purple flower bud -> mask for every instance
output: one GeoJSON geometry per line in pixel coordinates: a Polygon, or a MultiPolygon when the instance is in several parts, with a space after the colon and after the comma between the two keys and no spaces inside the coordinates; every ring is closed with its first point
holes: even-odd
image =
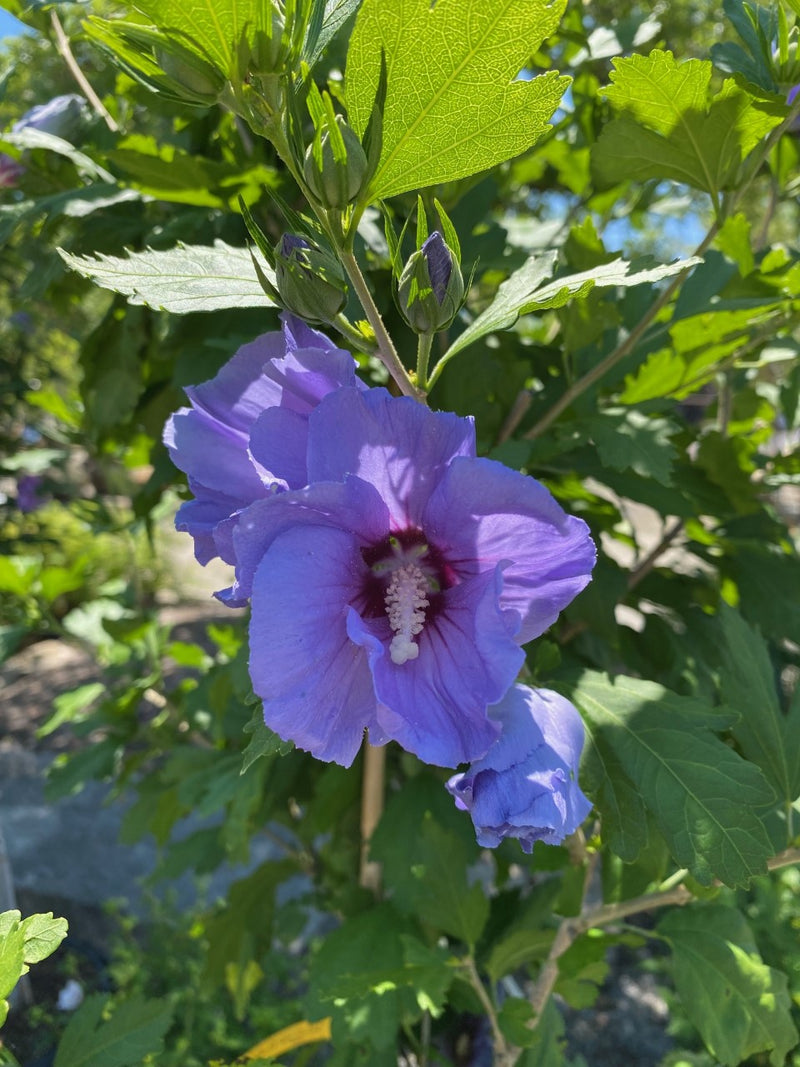
{"type": "Polygon", "coordinates": [[[462,303],[464,288],[462,273],[453,253],[439,231],[434,231],[409,258],[398,281],[397,295],[399,308],[406,321],[418,333],[430,333],[447,328],[454,318],[462,303]]]}
{"type": "Polygon", "coordinates": [[[432,289],[440,307],[443,303],[452,271],[453,262],[452,255],[439,231],[434,231],[424,242],[421,249],[426,261],[432,289]]]}
{"type": "Polygon", "coordinates": [[[274,250],[276,259],[275,266],[277,291],[285,308],[309,323],[330,323],[344,307],[347,300],[347,285],[339,262],[330,252],[321,248],[302,236],[286,233],[281,238],[274,250]]]}

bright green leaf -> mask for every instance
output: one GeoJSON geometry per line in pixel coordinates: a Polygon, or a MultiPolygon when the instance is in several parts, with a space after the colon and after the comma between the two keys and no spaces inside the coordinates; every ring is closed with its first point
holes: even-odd
{"type": "MultiPolygon", "coordinates": [[[[250,250],[231,247],[218,239],[213,247],[180,245],[171,250],[130,253],[124,258],[100,254],[96,256],[77,256],[58,250],[66,265],[104,288],[126,295],[131,304],[147,306],[179,314],[235,308],[274,306],[260,285],[253,265],[250,250]]],[[[274,282],[274,275],[268,265],[261,263],[264,273],[274,282]]]]}
{"type": "Polygon", "coordinates": [[[791,1001],[788,993],[786,975],[762,963],[746,920],[737,910],[719,905],[706,905],[674,910],[659,923],[658,931],[670,941],[673,951],[675,983],[686,1013],[700,1032],[709,1050],[725,1067],[734,1067],[755,1053],[769,1050],[771,1067],[782,1067],[787,1054],[800,1039],[790,1014],[791,1001]]]}
{"type": "Polygon", "coordinates": [[[617,259],[576,274],[562,276],[543,284],[552,274],[555,265],[556,253],[531,257],[501,285],[493,301],[455,341],[446,354],[446,360],[486,334],[511,327],[520,315],[564,306],[570,299],[584,297],[595,287],[629,287],[655,282],[674,275],[699,263],[697,258],[682,260],[669,264],[653,266],[650,257],[641,257],[633,262],[617,259]]]}
{"type": "Polygon", "coordinates": [[[753,96],[732,79],[727,79],[718,93],[709,100],[709,87],[713,67],[710,62],[693,59],[678,64],[670,51],[653,50],[649,56],[635,55],[617,60],[606,93],[613,106],[624,113],[605,127],[593,151],[592,164],[596,179],[607,185],[626,180],[671,179],[709,192],[715,199],[735,182],[740,163],[785,115],[784,101],[766,102],[753,96]]]}
{"type": "Polygon", "coordinates": [[[68,928],[67,920],[63,918],[53,918],[53,912],[31,915],[21,922],[20,928],[24,937],[24,957],[26,965],[40,962],[52,954],[58,947],[66,936],[68,928]]]}
{"type": "Polygon", "coordinates": [[[613,679],[587,670],[570,695],[595,731],[614,754],[653,816],[679,866],[687,867],[701,884],[708,885],[716,877],[729,886],[747,884],[752,877],[764,872],[773,847],[756,809],[773,802],[775,792],[755,765],[745,761],[711,732],[730,725],[730,716],[692,699],[680,697],[656,683],[620,676],[613,679]]]}
{"type": "Polygon", "coordinates": [[[472,175],[525,152],[549,128],[548,122],[569,82],[552,71],[525,82],[516,78],[545,39],[556,30],[564,8],[564,0],[497,0],[489,5],[483,0],[441,0],[433,6],[428,0],[365,0],[359,12],[348,52],[346,87],[349,119],[360,136],[366,130],[380,78],[382,50],[386,57],[387,91],[383,120],[381,157],[370,186],[373,198],[383,198],[413,189],[472,175]]]}

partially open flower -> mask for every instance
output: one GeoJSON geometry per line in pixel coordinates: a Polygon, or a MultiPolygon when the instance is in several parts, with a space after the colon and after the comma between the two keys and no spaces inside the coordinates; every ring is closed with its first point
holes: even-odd
{"type": "Polygon", "coordinates": [[[572,704],[556,692],[515,684],[501,701],[491,709],[490,717],[501,725],[501,734],[485,755],[472,764],[467,772],[453,776],[446,785],[460,809],[470,812],[475,827],[478,843],[485,847],[497,847],[504,838],[518,838],[524,852],[530,853],[536,840],[555,845],[576,830],[589,813],[591,806],[578,785],[578,766],[584,742],[584,727],[579,714],[572,704]]]}

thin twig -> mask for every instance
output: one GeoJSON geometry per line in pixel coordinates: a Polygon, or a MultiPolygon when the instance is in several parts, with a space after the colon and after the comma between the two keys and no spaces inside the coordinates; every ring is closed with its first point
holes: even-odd
{"type": "Polygon", "coordinates": [[[533,395],[530,389],[522,389],[518,394],[497,436],[496,445],[500,445],[512,437],[518,426],[528,412],[533,399],[533,395]]]}
{"type": "Polygon", "coordinates": [[[494,1053],[494,1067],[514,1067],[520,1051],[509,1045],[499,1026],[496,1011],[477,970],[473,957],[471,955],[463,961],[469,980],[479,999],[489,1022],[492,1033],[494,1053]]]}
{"type": "MultiPolygon", "coordinates": [[[[530,1024],[531,1030],[536,1027],[546,1004],[556,984],[559,972],[558,961],[578,937],[592,928],[610,925],[633,915],[671,905],[683,906],[696,898],[682,883],[661,892],[646,894],[618,903],[601,905],[586,911],[579,916],[562,920],[558,928],[547,958],[531,993],[530,999],[535,1015],[530,1024]]],[[[769,859],[766,865],[769,872],[800,863],[800,848],[790,848],[769,859]]],[[[718,879],[712,885],[719,886],[723,885],[718,879]]]]}
{"type": "Polygon", "coordinates": [[[369,844],[372,834],[380,819],[384,805],[385,760],[386,752],[385,746],[365,745],[361,809],[361,849],[359,885],[376,893],[380,890],[381,874],[381,867],[379,863],[369,860],[369,844]]]}
{"type": "Polygon", "coordinates": [[[72,52],[68,37],[55,10],[51,10],[51,24],[55,33],[57,49],[61,55],[74,78],[98,115],[102,117],[109,129],[113,132],[119,132],[119,126],[104,105],[81,70],[72,52]]]}
{"type": "MultiPolygon", "coordinates": [[[[669,284],[649,307],[637,324],[616,348],[579,379],[572,384],[530,430],[523,435],[524,439],[532,440],[538,437],[571,405],[574,400],[602,378],[615,366],[633,351],[648,328],[658,315],[669,303],[688,275],[695,268],[693,263],[675,275],[669,284]]],[[[693,257],[701,257],[713,241],[719,228],[719,221],[715,220],[706,235],[693,254],[693,257]]]]}

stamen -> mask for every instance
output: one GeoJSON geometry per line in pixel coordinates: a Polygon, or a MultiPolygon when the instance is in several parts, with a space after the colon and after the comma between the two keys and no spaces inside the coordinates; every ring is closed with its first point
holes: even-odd
{"type": "Polygon", "coordinates": [[[428,579],[418,565],[412,562],[395,570],[385,596],[386,610],[390,626],[395,635],[391,641],[389,649],[392,662],[400,665],[419,656],[419,647],[412,638],[423,630],[425,619],[425,609],[429,607],[428,591],[429,587],[428,579]]]}

